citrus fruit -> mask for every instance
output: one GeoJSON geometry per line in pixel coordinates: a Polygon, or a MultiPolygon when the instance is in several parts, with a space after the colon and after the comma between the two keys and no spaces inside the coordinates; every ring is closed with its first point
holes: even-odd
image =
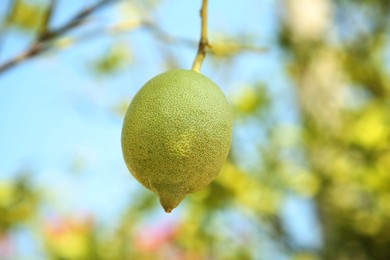
{"type": "Polygon", "coordinates": [[[195,192],[207,186],[219,173],[228,155],[231,140],[232,128],[232,117],[230,109],[224,94],[216,84],[205,76],[192,70],[172,70],[154,77],[143,86],[133,99],[124,118],[121,141],[123,154],[126,165],[134,177],[144,186],[157,194],[165,211],[169,212],[179,204],[188,193],[195,192]]]}

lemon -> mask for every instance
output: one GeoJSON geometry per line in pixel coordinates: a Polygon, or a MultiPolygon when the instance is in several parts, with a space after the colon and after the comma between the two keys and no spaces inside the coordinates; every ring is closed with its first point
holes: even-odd
{"type": "Polygon", "coordinates": [[[227,157],[230,146],[232,130],[232,115],[227,101],[223,93],[217,85],[205,76],[197,72],[189,70],[171,70],[153,78],[145,84],[135,96],[128,109],[124,119],[121,141],[123,154],[126,165],[134,177],[144,186],[157,194],[165,211],[169,213],[182,201],[187,194],[201,190],[214,180],[220,171],[227,157]]]}

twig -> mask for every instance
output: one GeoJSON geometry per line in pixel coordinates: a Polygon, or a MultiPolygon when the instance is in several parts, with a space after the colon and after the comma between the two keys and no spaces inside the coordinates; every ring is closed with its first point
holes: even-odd
{"type": "MultiPolygon", "coordinates": [[[[172,35],[162,29],[157,25],[150,21],[125,20],[105,27],[106,28],[100,27],[71,39],[66,37],[60,37],[64,34],[59,34],[57,30],[64,30],[63,28],[68,27],[69,22],[55,30],[45,33],[41,33],[41,35],[33,45],[22,53],[14,57],[0,66],[0,73],[9,69],[28,59],[55,48],[61,48],[68,47],[78,42],[90,39],[100,35],[109,34],[125,33],[136,28],[144,28],[158,40],[169,45],[176,44],[192,48],[196,47],[199,43],[190,39],[182,38],[172,35]]],[[[221,57],[227,57],[244,52],[249,52],[262,53],[268,50],[266,48],[257,46],[249,45],[244,43],[227,41],[229,42],[223,42],[215,43],[214,48],[210,49],[209,54],[221,57]]]]}
{"type": "Polygon", "coordinates": [[[207,14],[208,0],[202,0],[202,5],[200,13],[201,19],[201,35],[197,53],[192,66],[192,70],[199,72],[206,55],[206,50],[207,48],[211,48],[211,46],[208,41],[207,30],[207,14]]]}
{"type": "MultiPolygon", "coordinates": [[[[221,56],[230,56],[235,55],[238,53],[246,52],[259,53],[263,53],[269,50],[265,47],[252,45],[238,41],[228,40],[230,41],[215,42],[209,52],[210,55],[221,56]]],[[[173,44],[182,45],[191,48],[196,47],[199,43],[190,39],[185,38],[181,38],[170,34],[162,29],[157,25],[149,21],[140,21],[140,27],[143,27],[157,39],[164,43],[171,45],[173,44]]]]}
{"type": "Polygon", "coordinates": [[[51,30],[49,29],[44,30],[38,37],[36,41],[31,44],[31,46],[20,54],[14,57],[2,64],[0,64],[0,74],[11,68],[15,66],[21,62],[53,48],[54,46],[50,43],[54,40],[67,33],[73,29],[77,27],[84,22],[86,18],[106,5],[115,2],[119,0],[101,0],[95,4],[81,11],[74,16],[70,19],[64,24],[56,29],[51,30]]]}
{"type": "Polygon", "coordinates": [[[106,5],[110,3],[112,3],[117,1],[119,0],[101,0],[95,4],[81,11],[72,18],[66,23],[58,28],[52,31],[47,32],[46,34],[41,37],[44,40],[48,40],[56,38],[61,35],[65,34],[76,27],[83,23],[88,16],[97,11],[106,5]]]}
{"type": "Polygon", "coordinates": [[[147,31],[153,35],[159,40],[167,44],[181,44],[186,45],[192,47],[190,48],[196,47],[197,43],[197,42],[187,39],[177,37],[170,34],[154,23],[149,21],[142,21],[141,26],[147,30],[147,31]]]}
{"type": "Polygon", "coordinates": [[[0,66],[0,73],[4,72],[9,69],[13,67],[23,61],[29,58],[35,57],[35,56],[48,50],[50,48],[41,43],[36,43],[27,50],[24,52],[14,57],[10,60],[6,62],[0,66]]]}
{"type": "Polygon", "coordinates": [[[43,36],[48,34],[49,30],[50,23],[52,19],[54,11],[56,8],[57,4],[57,0],[50,0],[50,2],[48,5],[48,7],[43,19],[42,25],[42,29],[41,27],[40,30],[38,34],[37,41],[39,41],[43,40],[44,37],[43,36]]]}

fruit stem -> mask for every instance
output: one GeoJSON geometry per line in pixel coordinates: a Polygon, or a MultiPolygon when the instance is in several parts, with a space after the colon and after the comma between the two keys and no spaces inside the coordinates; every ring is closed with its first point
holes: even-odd
{"type": "Polygon", "coordinates": [[[202,6],[200,11],[201,23],[201,35],[198,47],[198,50],[192,66],[192,70],[199,72],[206,55],[206,50],[207,48],[211,48],[211,46],[208,41],[207,30],[207,18],[208,4],[208,0],[202,0],[202,6]]]}

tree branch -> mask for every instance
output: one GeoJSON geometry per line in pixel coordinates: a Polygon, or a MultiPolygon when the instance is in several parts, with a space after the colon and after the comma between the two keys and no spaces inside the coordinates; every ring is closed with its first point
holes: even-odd
{"type": "Polygon", "coordinates": [[[120,0],[101,0],[93,5],[81,11],[72,18],[66,23],[55,30],[49,31],[45,34],[41,36],[41,40],[50,40],[58,37],[67,33],[84,22],[86,18],[106,5],[120,0]]]}
{"type": "Polygon", "coordinates": [[[202,5],[200,13],[201,19],[201,36],[198,48],[198,51],[192,66],[192,70],[199,72],[206,55],[206,50],[207,48],[211,48],[211,46],[208,41],[207,28],[207,18],[208,4],[208,0],[202,0],[202,5]]]}
{"type": "Polygon", "coordinates": [[[40,29],[40,31],[38,33],[38,41],[39,41],[44,38],[42,36],[47,34],[49,31],[50,22],[51,22],[53,15],[54,11],[56,8],[57,4],[57,0],[50,0],[50,2],[47,9],[43,19],[42,26],[40,29]]]}
{"type": "MultiPolygon", "coordinates": [[[[105,4],[119,0],[104,0],[80,12],[63,25],[54,30],[42,29],[34,43],[26,50],[0,65],[0,73],[4,72],[16,66],[22,62],[50,50],[61,47],[69,47],[69,45],[105,34],[110,34],[125,33],[136,28],[144,28],[157,39],[164,43],[171,45],[177,44],[193,48],[198,44],[200,48],[194,62],[195,68],[198,68],[198,73],[205,56],[205,48],[210,46],[207,40],[207,33],[206,22],[202,21],[202,27],[206,28],[202,30],[200,44],[192,40],[175,36],[170,34],[151,21],[145,20],[126,20],[115,23],[106,27],[100,27],[73,38],[63,37],[66,33],[75,28],[79,25],[84,22],[86,18],[105,4]]],[[[210,49],[209,54],[219,57],[229,57],[244,52],[249,52],[262,53],[268,50],[263,47],[249,45],[243,42],[228,41],[224,42],[215,43],[214,48],[210,49]]],[[[47,11],[52,14],[56,0],[52,0],[51,5],[47,11]]],[[[47,17],[47,28],[50,23],[50,17],[47,17]]]]}
{"type": "MultiPolygon", "coordinates": [[[[67,33],[81,24],[92,14],[108,4],[115,2],[120,0],[102,0],[81,11],[74,16],[70,19],[64,24],[56,29],[51,30],[46,27],[38,36],[37,40],[31,44],[31,46],[20,54],[19,54],[2,64],[0,64],[0,74],[14,67],[21,62],[25,60],[33,57],[41,53],[48,51],[54,47],[50,42],[67,33]]],[[[53,8],[55,1],[52,1],[48,12],[52,12],[51,8],[53,8]]],[[[44,19],[51,19],[49,17],[44,19]]]]}
{"type": "MultiPolygon", "coordinates": [[[[222,57],[227,57],[241,53],[246,52],[259,53],[263,53],[269,50],[265,47],[257,46],[242,42],[229,40],[228,41],[216,42],[213,44],[213,48],[209,49],[209,54],[212,55],[222,57]]],[[[199,43],[190,39],[182,38],[172,35],[165,31],[153,22],[147,21],[140,22],[140,26],[146,29],[150,33],[158,40],[162,42],[170,45],[175,44],[186,46],[190,48],[196,47],[199,43]]]]}

